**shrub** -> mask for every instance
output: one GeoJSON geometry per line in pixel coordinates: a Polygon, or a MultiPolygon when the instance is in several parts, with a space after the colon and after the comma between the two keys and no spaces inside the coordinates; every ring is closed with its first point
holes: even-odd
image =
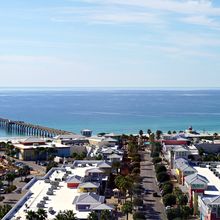
{"type": "Polygon", "coordinates": [[[0,196],[0,201],[2,201],[6,198],[4,196],[0,196]]]}
{"type": "Polygon", "coordinates": [[[157,179],[159,182],[163,182],[168,181],[170,180],[170,176],[165,172],[162,172],[157,174],[157,179]]]}

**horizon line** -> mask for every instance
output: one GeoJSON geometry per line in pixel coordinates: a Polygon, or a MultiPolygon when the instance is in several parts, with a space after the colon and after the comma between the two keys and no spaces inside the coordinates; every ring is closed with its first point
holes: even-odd
{"type": "Polygon", "coordinates": [[[106,91],[125,90],[134,90],[138,91],[151,90],[165,90],[163,91],[170,90],[182,91],[187,90],[220,90],[220,87],[171,87],[167,86],[163,87],[159,87],[153,86],[151,87],[147,86],[149,87],[124,86],[118,87],[110,86],[103,87],[99,86],[32,86],[2,86],[4,87],[0,87],[0,91],[9,90],[7,91],[14,90],[21,90],[19,91],[26,90],[33,90],[33,91],[37,90],[39,91],[40,90],[45,91],[43,90],[54,91],[58,90],[61,91],[63,90],[68,91],[84,91],[97,90],[101,91],[106,90],[106,91]]]}

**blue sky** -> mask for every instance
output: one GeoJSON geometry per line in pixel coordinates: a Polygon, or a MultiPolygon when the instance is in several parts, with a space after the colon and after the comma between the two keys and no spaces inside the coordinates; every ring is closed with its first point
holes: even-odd
{"type": "Polygon", "coordinates": [[[0,86],[66,86],[125,87],[220,87],[220,1],[202,0],[40,0],[36,1],[24,0],[9,0],[1,2],[0,13],[0,86]]]}

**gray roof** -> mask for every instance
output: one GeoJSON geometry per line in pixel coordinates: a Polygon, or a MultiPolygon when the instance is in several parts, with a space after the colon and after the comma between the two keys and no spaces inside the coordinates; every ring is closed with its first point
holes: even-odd
{"type": "Polygon", "coordinates": [[[176,168],[181,168],[183,166],[188,165],[188,161],[186,159],[182,158],[179,158],[174,161],[175,163],[176,168]]]}
{"type": "Polygon", "coordinates": [[[85,183],[81,183],[79,186],[79,187],[88,188],[99,188],[100,184],[99,183],[87,182],[83,182],[85,183]]]}
{"type": "Polygon", "coordinates": [[[73,176],[67,179],[67,183],[73,182],[76,183],[81,183],[82,181],[82,177],[76,175],[74,176],[73,176]]]}
{"type": "Polygon", "coordinates": [[[46,142],[42,139],[37,137],[30,137],[26,138],[27,139],[20,141],[23,143],[44,143],[46,142]]]}
{"type": "Polygon", "coordinates": [[[97,166],[100,168],[111,168],[112,167],[110,162],[107,162],[104,161],[100,162],[97,166]]]}
{"type": "Polygon", "coordinates": [[[203,197],[202,199],[206,205],[216,204],[220,205],[220,195],[215,196],[203,197]]]}
{"type": "Polygon", "coordinates": [[[91,210],[98,210],[96,211],[103,210],[113,210],[115,209],[111,206],[106,204],[100,204],[98,205],[93,206],[92,205],[91,210]]]}
{"type": "Polygon", "coordinates": [[[93,169],[89,169],[85,172],[88,173],[103,173],[105,172],[98,168],[91,168],[93,169]]]}
{"type": "Polygon", "coordinates": [[[209,181],[203,176],[197,173],[195,173],[190,175],[189,175],[185,177],[185,182],[186,180],[187,184],[199,184],[203,183],[204,184],[208,184],[209,181]]]}
{"type": "Polygon", "coordinates": [[[103,140],[106,142],[119,142],[117,140],[110,137],[106,138],[103,140]]]}
{"type": "Polygon", "coordinates": [[[74,199],[73,203],[77,205],[95,204],[99,205],[98,204],[104,203],[105,198],[104,196],[100,196],[94,193],[84,193],[78,196],[74,199]]]}
{"type": "Polygon", "coordinates": [[[185,172],[188,171],[196,172],[198,171],[194,168],[186,164],[182,165],[184,166],[179,167],[180,170],[185,172]]]}
{"type": "Polygon", "coordinates": [[[74,139],[72,140],[77,139],[85,139],[85,137],[81,135],[75,134],[66,134],[62,135],[59,135],[53,138],[56,139],[74,139]]]}
{"type": "Polygon", "coordinates": [[[117,154],[112,154],[107,157],[110,159],[121,159],[123,157],[117,154]]]}

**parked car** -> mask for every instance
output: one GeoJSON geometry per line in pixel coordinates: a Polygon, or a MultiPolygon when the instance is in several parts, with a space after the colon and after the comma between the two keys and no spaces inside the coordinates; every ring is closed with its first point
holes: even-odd
{"type": "Polygon", "coordinates": [[[153,197],[157,197],[158,196],[157,192],[154,192],[153,195],[153,197]]]}
{"type": "Polygon", "coordinates": [[[3,188],[0,189],[0,194],[5,194],[5,189],[3,188]]]}

